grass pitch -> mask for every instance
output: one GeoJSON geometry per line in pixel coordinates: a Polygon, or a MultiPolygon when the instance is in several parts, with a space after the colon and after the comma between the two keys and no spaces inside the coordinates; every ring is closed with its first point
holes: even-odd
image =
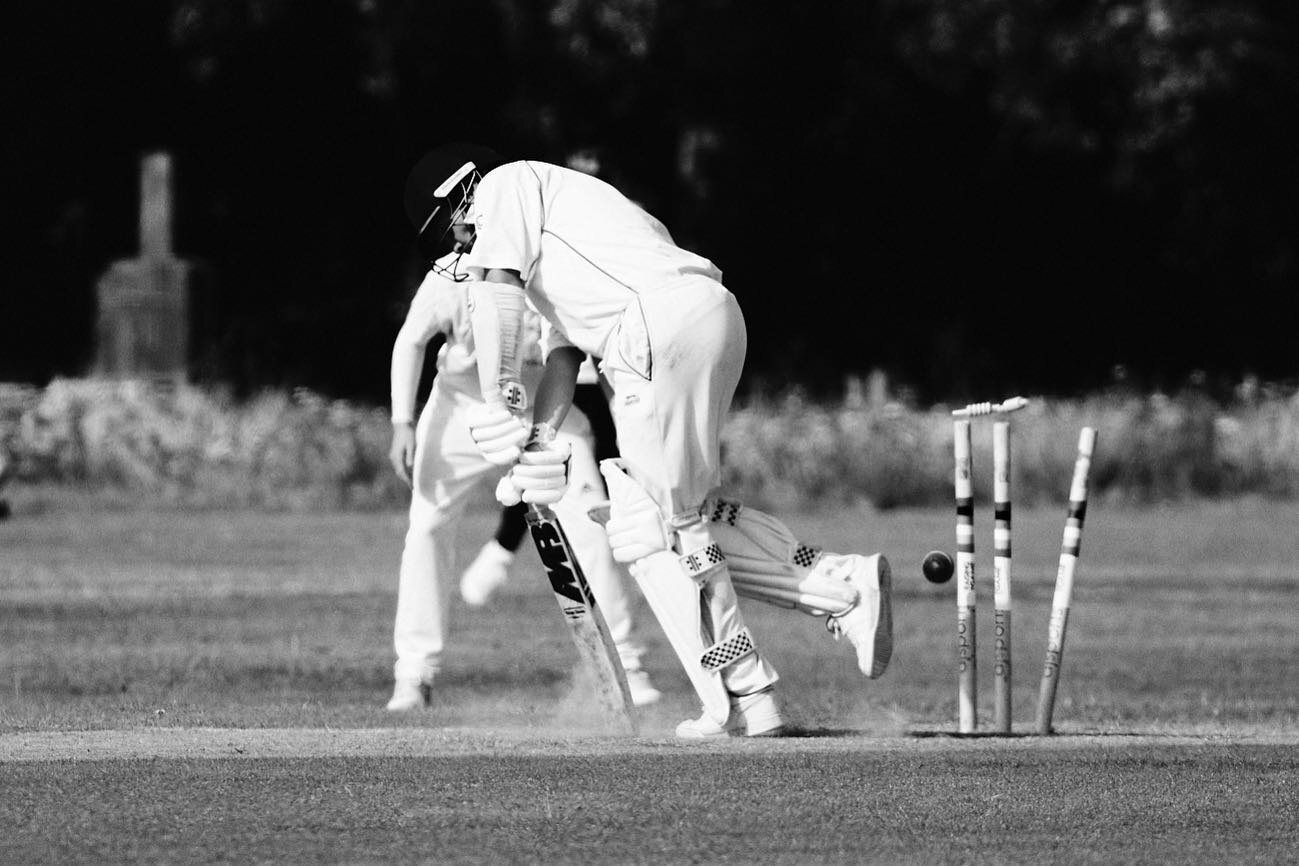
{"type": "MultiPolygon", "coordinates": [[[[760,645],[779,670],[794,737],[775,741],[676,742],[671,727],[698,708],[648,610],[640,609],[649,666],[666,699],[642,712],[640,737],[613,738],[594,723],[567,634],[530,548],[523,551],[506,588],[487,610],[457,609],[447,663],[429,712],[387,714],[396,567],[405,516],[391,512],[323,515],[152,511],[19,492],[14,517],[0,525],[0,792],[0,862],[1043,862],[1279,862],[1299,843],[1299,735],[1297,505],[1249,501],[1142,510],[1094,502],[1084,533],[1052,738],[1031,736],[1064,509],[1017,510],[1014,527],[1014,737],[955,736],[954,588],[925,583],[918,562],[929,548],[952,549],[953,519],[947,509],[783,515],[802,539],[837,550],[886,551],[895,566],[895,663],[876,683],[860,678],[848,644],[835,644],[815,618],[750,603],[744,608],[760,645]]],[[[991,720],[991,515],[981,506],[976,516],[980,587],[980,719],[991,720]]],[[[470,513],[463,527],[466,560],[492,529],[493,513],[470,513]]]]}

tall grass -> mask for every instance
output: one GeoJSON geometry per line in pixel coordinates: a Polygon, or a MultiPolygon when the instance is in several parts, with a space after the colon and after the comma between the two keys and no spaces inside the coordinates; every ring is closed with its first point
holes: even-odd
{"type": "Polygon", "coordinates": [[[371,507],[404,501],[405,487],[388,468],[386,456],[390,427],[385,410],[328,400],[309,391],[269,391],[239,402],[223,391],[189,387],[163,387],[135,381],[58,380],[43,389],[0,385],[0,446],[9,456],[12,475],[20,481],[124,492],[160,501],[211,506],[254,506],[274,508],[371,507]]]}
{"type": "MultiPolygon", "coordinates": [[[[390,427],[385,408],[328,399],[308,391],[267,391],[241,401],[221,390],[92,380],[58,380],[43,388],[0,384],[0,456],[8,457],[8,474],[22,482],[117,492],[164,503],[297,509],[386,507],[404,504],[409,493],[388,467],[386,457],[390,427]]],[[[1099,443],[1091,474],[1094,496],[1141,502],[1249,494],[1286,498],[1299,494],[1299,394],[1289,387],[1242,387],[1226,401],[1192,390],[1173,395],[1112,390],[1076,399],[1031,398],[1030,407],[1012,416],[1016,502],[1059,501],[1067,492],[1079,431],[1084,425],[1098,428],[1099,443]]],[[[884,395],[864,400],[859,389],[850,389],[840,401],[813,401],[796,392],[751,398],[736,407],[723,435],[726,489],[754,504],[805,506],[831,502],[864,502],[882,508],[949,502],[951,495],[951,406],[920,406],[884,395]]],[[[991,482],[990,424],[975,422],[976,493],[987,496],[991,482]]]]}

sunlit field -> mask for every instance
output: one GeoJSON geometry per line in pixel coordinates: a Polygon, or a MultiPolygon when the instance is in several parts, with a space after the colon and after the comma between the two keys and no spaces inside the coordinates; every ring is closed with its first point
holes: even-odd
{"type": "MultiPolygon", "coordinates": [[[[178,860],[397,862],[581,861],[588,862],[932,862],[937,861],[1272,862],[1297,841],[1299,702],[1296,559],[1299,506],[1255,499],[1146,509],[1094,502],[1085,527],[1052,737],[1032,735],[1064,508],[1022,507],[1014,522],[1014,737],[991,737],[991,516],[982,506],[975,519],[980,555],[981,735],[957,737],[954,587],[926,584],[918,566],[927,549],[953,547],[950,509],[831,509],[783,514],[802,539],[837,550],[884,551],[895,565],[895,662],[878,682],[859,677],[848,644],[836,644],[816,618],[749,603],[745,610],[761,647],[778,668],[793,736],[782,740],[680,743],[671,734],[677,720],[698,713],[693,696],[648,611],[640,609],[649,666],[666,699],[640,713],[640,735],[621,739],[601,729],[573,664],[574,650],[531,550],[523,550],[506,588],[486,610],[456,609],[451,653],[428,712],[387,714],[395,576],[404,516],[396,511],[321,514],[141,509],[22,489],[10,498],[16,514],[0,525],[3,657],[0,672],[0,819],[11,829],[0,842],[3,862],[178,860]]],[[[495,514],[481,507],[462,526],[466,555],[490,532],[495,514]]]]}

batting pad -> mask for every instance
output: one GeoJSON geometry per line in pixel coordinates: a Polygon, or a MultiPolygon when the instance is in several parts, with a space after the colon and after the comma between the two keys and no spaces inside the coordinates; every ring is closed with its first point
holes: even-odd
{"type": "Polygon", "coordinates": [[[663,630],[700,699],[705,713],[716,723],[725,724],[730,712],[729,697],[718,669],[705,670],[699,662],[710,648],[709,627],[703,616],[704,601],[700,585],[682,570],[677,554],[671,550],[644,557],[630,564],[629,570],[663,630]]]}
{"type": "Polygon", "coordinates": [[[858,601],[857,591],[846,581],[827,576],[819,567],[824,558],[820,549],[797,541],[788,527],[771,515],[730,500],[711,498],[704,503],[701,512],[708,523],[710,533],[724,554],[737,595],[816,616],[838,615],[853,607],[858,601]]]}

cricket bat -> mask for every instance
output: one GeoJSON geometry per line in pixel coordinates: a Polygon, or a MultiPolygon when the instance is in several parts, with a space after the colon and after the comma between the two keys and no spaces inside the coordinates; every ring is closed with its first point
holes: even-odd
{"type": "Polygon", "coordinates": [[[533,504],[528,508],[527,521],[531,535],[548,577],[552,590],[567,623],[582,662],[592,679],[598,704],[611,727],[623,733],[636,734],[636,727],[627,679],[607,624],[559,520],[550,507],[533,504]]]}

